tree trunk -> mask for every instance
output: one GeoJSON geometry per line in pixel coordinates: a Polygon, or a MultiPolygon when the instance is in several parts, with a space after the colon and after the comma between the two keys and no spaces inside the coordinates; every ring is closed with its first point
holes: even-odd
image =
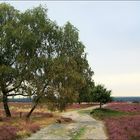
{"type": "Polygon", "coordinates": [[[27,121],[28,120],[36,107],[37,107],[38,104],[40,99],[42,98],[42,94],[44,91],[47,85],[46,83],[45,86],[44,85],[42,92],[41,90],[40,95],[38,95],[34,102],[34,104],[30,111],[26,116],[27,121]]]}
{"type": "Polygon", "coordinates": [[[100,101],[100,110],[102,107],[102,103],[100,101]]]}
{"type": "Polygon", "coordinates": [[[27,119],[29,119],[32,113],[36,107],[37,107],[38,103],[35,103],[28,114],[26,116],[27,119]]]}
{"type": "Polygon", "coordinates": [[[8,102],[7,94],[5,93],[3,93],[3,104],[6,116],[7,117],[11,117],[11,114],[9,109],[8,102]]]}
{"type": "Polygon", "coordinates": [[[27,119],[29,119],[31,115],[37,106],[39,101],[41,97],[37,97],[37,98],[33,106],[29,112],[26,116],[27,119]]]}

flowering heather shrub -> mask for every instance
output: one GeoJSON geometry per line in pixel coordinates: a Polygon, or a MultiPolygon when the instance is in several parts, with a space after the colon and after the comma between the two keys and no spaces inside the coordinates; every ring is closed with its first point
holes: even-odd
{"type": "MultiPolygon", "coordinates": [[[[35,117],[44,117],[48,118],[53,117],[53,114],[52,113],[42,112],[33,112],[31,116],[32,118],[32,116],[35,117]]],[[[28,112],[24,112],[23,114],[22,112],[22,116],[26,116],[28,112]]],[[[15,116],[19,116],[19,112],[17,112],[16,114],[15,112],[15,116]]]]}
{"type": "MultiPolygon", "coordinates": [[[[21,107],[26,109],[27,108],[28,110],[29,106],[30,108],[32,104],[30,103],[16,102],[9,102],[9,107],[12,109],[14,109],[14,106],[16,108],[20,108],[21,107]]],[[[4,104],[0,103],[0,109],[3,109],[3,105],[4,104]]]]}
{"type": "Polygon", "coordinates": [[[83,108],[90,107],[94,105],[95,104],[77,104],[79,103],[75,104],[77,103],[70,105],[66,108],[69,109],[70,109],[83,108]]]}
{"type": "Polygon", "coordinates": [[[140,104],[134,103],[109,103],[106,108],[120,111],[131,112],[140,112],[140,104]]]}
{"type": "Polygon", "coordinates": [[[11,118],[5,117],[1,117],[1,120],[4,122],[10,122],[11,120],[11,118]]]}
{"type": "MultiPolygon", "coordinates": [[[[53,117],[53,114],[52,113],[44,112],[40,112],[36,111],[38,112],[33,112],[31,118],[32,116],[35,117],[44,117],[48,118],[53,117]]],[[[12,111],[11,114],[12,112],[12,117],[20,117],[21,114],[21,117],[25,117],[26,116],[28,112],[24,112],[12,111]]],[[[8,118],[4,117],[3,113],[4,115],[3,111],[2,114],[0,111],[0,122],[2,117],[3,120],[7,120],[8,122],[8,118]]]]}
{"type": "Polygon", "coordinates": [[[48,117],[53,117],[53,114],[51,113],[39,112],[33,112],[33,114],[31,115],[35,116],[39,117],[37,116],[44,117],[50,118],[48,117]]]}
{"type": "Polygon", "coordinates": [[[112,140],[131,140],[135,139],[136,140],[140,139],[140,115],[135,115],[133,116],[126,116],[117,118],[113,118],[105,119],[105,124],[106,124],[109,135],[109,139],[112,140]]]}
{"type": "Polygon", "coordinates": [[[15,140],[16,138],[17,128],[12,126],[6,126],[2,125],[1,127],[0,125],[0,140],[15,140]]]}
{"type": "Polygon", "coordinates": [[[18,138],[22,138],[23,137],[28,136],[32,133],[34,133],[40,129],[40,127],[36,124],[33,123],[29,121],[30,122],[24,122],[22,121],[14,124],[10,123],[13,121],[11,120],[12,121],[7,123],[7,120],[5,123],[3,120],[3,125],[0,126],[0,140],[14,140],[18,138]]]}

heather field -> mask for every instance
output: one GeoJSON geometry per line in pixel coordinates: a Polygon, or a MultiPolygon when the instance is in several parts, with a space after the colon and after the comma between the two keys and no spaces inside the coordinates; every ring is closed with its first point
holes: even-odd
{"type": "Polygon", "coordinates": [[[129,112],[133,112],[134,113],[135,112],[140,113],[140,103],[133,103],[119,102],[115,102],[113,103],[109,103],[107,104],[107,108],[110,109],[120,111],[129,112]]]}
{"type": "Polygon", "coordinates": [[[128,140],[139,140],[140,138],[140,104],[138,103],[112,103],[108,104],[107,108],[113,110],[120,111],[128,113],[122,117],[113,118],[105,119],[105,123],[109,134],[109,138],[112,140],[128,140]]]}
{"type": "Polygon", "coordinates": [[[112,140],[139,140],[140,138],[140,115],[134,115],[132,116],[126,116],[114,118],[105,119],[105,122],[109,136],[109,139],[112,140]]]}
{"type": "Polygon", "coordinates": [[[97,118],[103,120],[107,129],[108,136],[110,140],[139,140],[140,138],[140,104],[138,103],[117,103],[113,102],[115,103],[109,103],[105,108],[101,109],[96,109],[91,112],[92,115],[97,118]]]}
{"type": "Polygon", "coordinates": [[[41,128],[48,125],[49,124],[54,122],[58,116],[55,113],[55,115],[47,110],[46,106],[42,105],[38,106],[37,108],[33,113],[30,119],[31,120],[26,120],[25,117],[26,113],[27,114],[31,107],[31,104],[29,103],[9,103],[12,115],[12,118],[6,118],[4,112],[3,107],[1,102],[0,107],[0,140],[10,140],[21,139],[21,138],[30,136],[31,134],[36,132],[37,131],[41,128]]]}
{"type": "MultiPolygon", "coordinates": [[[[0,104],[0,132],[1,132],[0,136],[0,140],[10,140],[21,139],[27,137],[50,124],[53,124],[60,116],[59,112],[53,112],[53,113],[48,110],[46,105],[39,105],[33,113],[29,121],[25,119],[25,115],[27,114],[31,107],[31,103],[10,103],[9,102],[12,115],[12,118],[6,118],[4,113],[2,104],[0,104]]],[[[140,104],[138,103],[124,103],[114,102],[108,104],[102,109],[95,109],[90,113],[92,114],[94,118],[103,120],[106,127],[107,132],[109,140],[139,140],[140,138],[140,104]]],[[[76,104],[72,104],[74,105],[69,105],[66,110],[67,111],[68,111],[85,108],[92,106],[97,104],[80,104],[82,105],[76,104]]]]}
{"type": "MultiPolygon", "coordinates": [[[[0,103],[0,140],[12,140],[19,139],[30,136],[33,132],[34,133],[40,129],[47,126],[48,125],[54,123],[60,116],[59,117],[59,112],[53,112],[53,113],[48,110],[46,105],[40,105],[36,108],[31,117],[30,120],[26,121],[25,116],[29,111],[31,107],[31,103],[11,103],[10,101],[9,105],[11,110],[12,116],[12,118],[6,118],[4,112],[2,103],[0,103]]],[[[89,107],[94,105],[92,104],[80,104],[82,105],[76,104],[72,104],[74,105],[69,105],[67,108],[67,110],[72,110],[84,108],[89,107]]]]}

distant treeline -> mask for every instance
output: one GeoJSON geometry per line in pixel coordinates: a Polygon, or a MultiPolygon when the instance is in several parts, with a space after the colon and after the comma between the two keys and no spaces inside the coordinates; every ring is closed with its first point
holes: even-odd
{"type": "Polygon", "coordinates": [[[140,102],[140,97],[113,97],[114,101],[127,102],[140,102]]]}
{"type": "Polygon", "coordinates": [[[32,102],[32,99],[30,98],[16,98],[12,99],[8,99],[9,102],[32,102]]]}
{"type": "MultiPolygon", "coordinates": [[[[113,101],[124,102],[140,102],[140,97],[113,97],[113,101]]],[[[12,99],[9,99],[9,102],[30,102],[33,100],[30,98],[16,98],[12,99]]]]}

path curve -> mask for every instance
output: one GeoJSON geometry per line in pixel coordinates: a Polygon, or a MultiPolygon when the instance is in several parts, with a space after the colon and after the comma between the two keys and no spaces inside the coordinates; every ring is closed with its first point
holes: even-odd
{"type": "Polygon", "coordinates": [[[32,136],[26,139],[27,140],[63,140],[80,139],[84,139],[89,140],[87,139],[94,140],[106,140],[107,138],[105,131],[103,122],[94,119],[89,115],[90,110],[97,108],[97,106],[93,106],[95,107],[91,107],[84,109],[76,110],[68,112],[62,113],[62,116],[65,117],[69,117],[73,119],[74,121],[73,123],[65,124],[61,124],[55,123],[48,126],[42,129],[36,133],[31,135],[32,136]]]}

